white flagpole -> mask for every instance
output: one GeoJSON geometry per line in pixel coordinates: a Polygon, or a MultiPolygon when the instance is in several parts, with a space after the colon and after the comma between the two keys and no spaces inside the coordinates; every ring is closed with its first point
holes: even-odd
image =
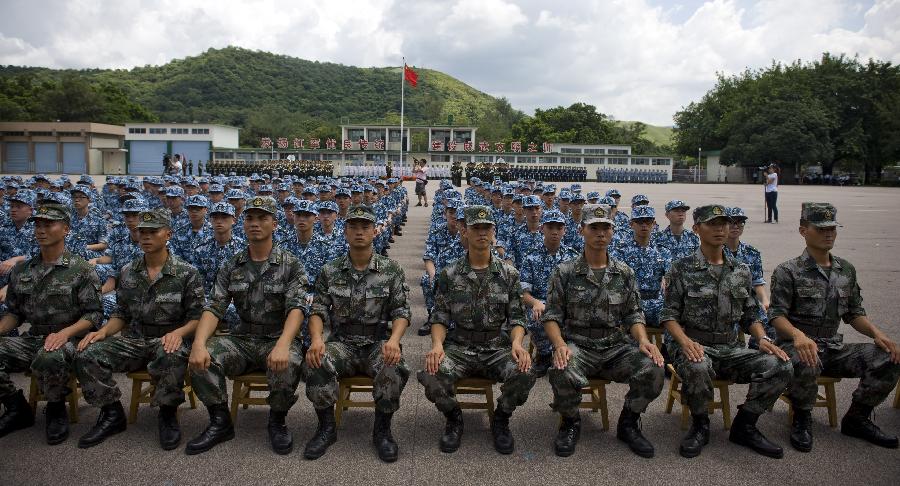
{"type": "Polygon", "coordinates": [[[403,154],[404,126],[404,102],[405,80],[405,70],[406,72],[405,56],[401,59],[403,60],[401,74],[401,110],[400,133],[400,156],[399,165],[402,174],[404,164],[403,158],[403,154]]]}

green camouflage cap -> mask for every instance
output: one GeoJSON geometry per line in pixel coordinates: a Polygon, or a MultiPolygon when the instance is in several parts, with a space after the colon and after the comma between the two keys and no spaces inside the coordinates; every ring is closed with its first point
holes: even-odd
{"type": "Polygon", "coordinates": [[[696,207],[693,212],[693,219],[695,224],[705,223],[717,218],[724,218],[729,219],[727,208],[725,206],[717,204],[707,205],[696,207]]]}
{"type": "Polygon", "coordinates": [[[30,218],[30,220],[40,219],[56,221],[63,221],[70,222],[71,216],[69,209],[65,205],[52,203],[40,205],[39,207],[30,218]]]}
{"type": "Polygon", "coordinates": [[[349,207],[347,215],[345,219],[348,221],[356,219],[369,221],[375,223],[378,221],[371,206],[365,205],[353,205],[349,207]]]}
{"type": "Polygon", "coordinates": [[[276,216],[278,207],[274,198],[267,196],[257,196],[247,200],[244,211],[255,209],[262,210],[276,216]]]}
{"type": "Polygon", "coordinates": [[[588,225],[595,223],[604,223],[612,225],[614,222],[610,215],[611,208],[607,205],[599,204],[589,204],[584,206],[582,213],[581,224],[588,225]]]}
{"type": "Polygon", "coordinates": [[[801,212],[801,220],[820,228],[827,227],[843,227],[836,220],[836,209],[831,203],[807,202],[803,202],[801,212]]]}
{"type": "Polygon", "coordinates": [[[154,228],[152,229],[168,227],[171,228],[171,214],[169,210],[165,208],[156,208],[148,211],[144,211],[140,213],[137,228],[154,228]]]}
{"type": "Polygon", "coordinates": [[[488,224],[495,225],[491,209],[486,206],[480,205],[472,205],[474,206],[469,206],[464,209],[465,219],[466,226],[471,226],[479,224],[488,224]]]}

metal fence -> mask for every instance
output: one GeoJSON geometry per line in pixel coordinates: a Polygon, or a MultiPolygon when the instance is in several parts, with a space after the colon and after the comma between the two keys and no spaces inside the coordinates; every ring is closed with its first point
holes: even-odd
{"type": "MultiPolygon", "coordinates": [[[[698,182],[697,168],[677,169],[673,168],[672,173],[672,182],[698,182]]],[[[699,175],[699,182],[706,182],[706,170],[701,168],[699,175]]]]}

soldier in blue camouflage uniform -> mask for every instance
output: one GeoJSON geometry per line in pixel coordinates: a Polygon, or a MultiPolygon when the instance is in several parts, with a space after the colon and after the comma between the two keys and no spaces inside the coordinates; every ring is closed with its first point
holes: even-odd
{"type": "Polygon", "coordinates": [[[688,228],[684,228],[687,212],[691,208],[684,201],[678,200],[672,200],[667,203],[665,207],[665,214],[670,223],[666,228],[655,235],[654,240],[657,247],[667,249],[672,256],[673,261],[693,254],[700,245],[699,237],[692,231],[688,228]]]}
{"type": "Polygon", "coordinates": [[[339,254],[347,253],[348,245],[343,233],[344,225],[344,221],[338,219],[338,205],[333,201],[321,201],[316,205],[318,212],[318,219],[315,226],[316,232],[316,236],[328,242],[333,248],[333,252],[339,254]]]}
{"type": "Polygon", "coordinates": [[[586,203],[586,198],[580,192],[572,195],[569,205],[569,213],[567,214],[566,233],[563,239],[563,244],[575,250],[580,253],[583,250],[584,244],[583,238],[580,232],[580,222],[582,215],[583,208],[586,203]]]}
{"type": "Polygon", "coordinates": [[[169,209],[172,215],[172,222],[173,228],[178,228],[185,224],[190,224],[187,212],[185,209],[185,191],[179,186],[169,186],[164,190],[165,198],[165,202],[164,207],[169,209]]]}
{"type": "Polygon", "coordinates": [[[143,183],[144,191],[143,196],[149,208],[153,209],[165,206],[163,201],[165,194],[161,192],[164,184],[162,178],[157,176],[144,177],[143,183]]]}
{"type": "Polygon", "coordinates": [[[97,262],[106,266],[97,273],[106,276],[102,289],[102,297],[104,314],[107,318],[115,307],[115,294],[116,282],[122,268],[128,263],[143,254],[138,242],[138,236],[137,225],[139,221],[139,214],[150,209],[143,199],[133,199],[124,202],[121,212],[124,216],[124,222],[121,230],[112,235],[109,242],[109,246],[104,255],[97,262]]]}
{"type": "Polygon", "coordinates": [[[235,208],[235,224],[233,230],[234,235],[246,240],[246,235],[244,231],[244,227],[243,223],[244,217],[243,211],[246,203],[246,196],[243,191],[236,189],[230,189],[226,195],[226,201],[235,208]]]}
{"type": "Polygon", "coordinates": [[[6,410],[0,418],[0,437],[34,424],[34,415],[21,390],[17,390],[8,373],[31,370],[36,378],[40,393],[48,400],[47,408],[46,440],[51,446],[65,441],[69,434],[69,426],[64,397],[74,391],[67,388],[75,352],[73,338],[78,338],[101,321],[99,290],[100,286],[96,275],[86,261],[65,249],[65,235],[69,231],[70,211],[66,206],[47,204],[39,208],[32,218],[34,235],[40,243],[38,253],[15,266],[10,275],[6,299],[8,311],[0,320],[0,336],[27,322],[31,324],[24,336],[0,337],[0,400],[6,410]]]}
{"type": "Polygon", "coordinates": [[[672,262],[671,256],[667,249],[654,246],[651,242],[652,227],[655,222],[655,210],[649,206],[637,206],[632,209],[631,220],[632,235],[629,240],[620,240],[616,247],[610,250],[610,256],[625,263],[634,271],[640,297],[640,304],[644,314],[646,326],[652,328],[660,328],[659,316],[664,304],[662,290],[663,279],[672,262]]]}
{"type": "Polygon", "coordinates": [[[652,457],[655,452],[653,445],[641,434],[638,417],[659,394],[663,387],[662,355],[650,341],[646,332],[635,274],[625,263],[611,257],[607,250],[613,234],[613,225],[608,206],[592,205],[584,208],[580,227],[585,240],[585,251],[575,260],[561,263],[552,274],[549,285],[546,309],[541,319],[554,349],[554,368],[548,373],[554,393],[553,408],[563,417],[553,446],[557,455],[565,457],[573,454],[580,434],[579,404],[582,398],[582,390],[593,377],[628,383],[629,389],[618,424],[617,437],[628,445],[634,453],[643,457],[652,457]]]}
{"type": "Polygon", "coordinates": [[[534,374],[539,377],[544,376],[552,363],[552,347],[544,331],[541,317],[545,309],[550,275],[560,263],[577,258],[580,252],[563,244],[562,237],[567,231],[567,218],[558,210],[549,210],[543,213],[541,223],[541,231],[543,235],[543,245],[526,256],[520,268],[520,278],[523,291],[523,304],[526,310],[527,322],[526,326],[537,353],[532,369],[534,374]]]}
{"type": "Polygon", "coordinates": [[[33,214],[36,197],[34,191],[26,189],[20,189],[13,196],[6,197],[10,204],[9,219],[0,229],[0,273],[2,285],[6,285],[6,278],[14,265],[31,257],[37,250],[37,245],[34,235],[34,224],[30,219],[33,214]]]}
{"type": "Polygon", "coordinates": [[[310,201],[298,201],[294,208],[294,222],[296,230],[295,236],[292,240],[281,243],[281,247],[296,256],[303,265],[309,282],[309,289],[313,288],[317,277],[323,266],[329,261],[340,256],[342,252],[337,251],[337,247],[321,235],[314,232],[313,228],[318,216],[318,204],[310,201]]]}
{"type": "Polygon", "coordinates": [[[86,258],[98,258],[108,246],[106,242],[108,231],[107,221],[97,213],[90,210],[92,199],[95,195],[89,186],[78,185],[70,191],[73,209],[71,234],[73,238],[82,241],[90,253],[86,258]]]}
{"type": "Polygon", "coordinates": [[[189,260],[196,245],[207,238],[212,234],[212,229],[210,224],[207,219],[207,214],[209,206],[209,201],[205,196],[199,195],[193,195],[188,197],[186,202],[188,219],[187,222],[182,222],[178,225],[173,219],[173,236],[170,244],[176,256],[184,260],[189,260]]]}
{"type": "MultiPolygon", "coordinates": [[[[440,205],[445,206],[444,213],[444,218],[441,224],[432,229],[426,239],[423,259],[425,266],[425,271],[420,279],[420,283],[425,301],[426,312],[430,315],[432,309],[434,305],[434,283],[438,270],[435,260],[442,251],[452,245],[454,241],[458,239],[458,222],[456,217],[463,204],[461,200],[454,198],[448,200],[440,205]]],[[[420,336],[429,335],[431,327],[427,319],[416,333],[420,336]]],[[[438,206],[437,202],[433,206],[438,206]]]]}
{"type": "Polygon", "coordinates": [[[693,419],[691,428],[681,441],[680,450],[682,456],[690,458],[698,456],[709,440],[708,402],[713,399],[712,379],[730,379],[738,383],[750,383],[747,399],[739,409],[730,429],[729,440],[769,457],[778,458],[783,457],[783,449],[766,438],[756,427],[759,416],[769,410],[791,381],[792,367],[788,356],[768,338],[762,325],[758,320],[758,303],[752,292],[750,271],[747,266],[726,254],[723,248],[726,238],[729,219],[724,206],[706,205],[693,210],[694,230],[701,239],[701,248],[692,256],[675,261],[666,277],[667,285],[664,308],[659,319],[673,339],[668,344],[668,351],[682,382],[682,404],[689,408],[693,419]],[[733,324],[738,321],[741,329],[760,340],[760,350],[747,349],[740,334],[733,324]]]}
{"type": "Polygon", "coordinates": [[[152,406],[159,406],[158,427],[160,446],[165,450],[172,450],[180,444],[181,434],[176,414],[178,406],[185,401],[183,389],[190,341],[205,302],[202,280],[196,268],[169,252],[166,245],[172,234],[170,214],[167,209],[160,208],[140,214],[140,221],[137,226],[144,255],[127,264],[120,274],[117,291],[116,308],[105,327],[89,334],[79,343],[76,369],[85,399],[89,404],[102,408],[97,422],[79,441],[79,447],[86,448],[100,444],[107,438],[126,429],[127,421],[120,399],[122,394],[112,376],[112,372],[132,372],[147,369],[155,389],[152,399],[152,406]]]}
{"type": "MultiPolygon", "coordinates": [[[[749,266],[751,274],[754,293],[760,305],[758,318],[765,328],[767,336],[772,339],[776,338],[775,330],[768,321],[767,313],[769,306],[769,296],[766,290],[766,282],[764,278],[761,254],[758,249],[740,240],[743,233],[746,222],[748,218],[742,209],[738,207],[727,208],[727,213],[730,219],[728,236],[724,248],[726,253],[749,266]]],[[[750,337],[748,345],[753,349],[758,349],[759,344],[754,337],[750,337]]]]}
{"type": "Polygon", "coordinates": [[[306,356],[306,395],[314,406],[320,425],[304,451],[304,458],[313,459],[320,458],[336,439],[334,405],[338,398],[338,379],[362,374],[373,378],[373,400],[377,409],[373,432],[373,443],[381,460],[392,463],[398,459],[398,447],[390,431],[392,415],[399,409],[400,396],[410,374],[402,356],[400,341],[409,323],[408,289],[402,268],[394,261],[374,253],[372,243],[374,236],[375,214],[369,206],[354,206],[349,208],[346,233],[351,244],[349,253],[331,261],[322,270],[316,282],[310,320],[311,345],[306,356]],[[323,337],[324,322],[330,323],[331,332],[327,339],[323,337]]]}
{"type": "Polygon", "coordinates": [[[248,236],[248,247],[233,257],[218,270],[214,286],[196,332],[189,361],[193,389],[209,410],[210,424],[200,435],[188,443],[186,451],[189,455],[202,453],[235,436],[227,404],[228,400],[226,377],[264,370],[267,374],[270,393],[267,399],[270,409],[268,428],[270,443],[276,454],[289,454],[293,448],[293,441],[285,423],[287,412],[297,399],[295,392],[301,378],[302,352],[298,338],[306,309],[306,289],[308,284],[302,264],[290,253],[274,245],[272,238],[275,226],[276,202],[271,197],[255,197],[248,200],[244,221],[245,231],[248,236]],[[240,322],[228,335],[212,336],[232,300],[240,317],[240,322]]]}
{"type": "Polygon", "coordinates": [[[540,225],[542,213],[542,201],[536,196],[524,196],[522,204],[526,222],[511,233],[511,241],[504,242],[500,242],[507,250],[505,257],[508,261],[511,260],[518,269],[521,266],[526,256],[532,252],[537,250],[543,243],[543,235],[540,231],[540,225]]]}
{"type": "Polygon", "coordinates": [[[514,441],[509,428],[509,420],[515,408],[525,403],[537,377],[531,371],[531,357],[522,345],[525,332],[525,317],[521,299],[522,292],[518,270],[491,254],[494,226],[489,207],[483,206],[468,206],[465,211],[465,230],[469,244],[467,255],[444,269],[437,277],[435,307],[430,319],[432,326],[432,348],[426,355],[425,369],[417,373],[418,380],[424,386],[426,396],[447,418],[446,428],[440,442],[441,451],[453,452],[458,449],[463,431],[462,413],[454,392],[454,385],[459,379],[471,376],[481,376],[502,382],[501,391],[491,423],[495,449],[504,455],[514,452],[514,441]],[[451,323],[456,324],[448,336],[447,332],[451,323]]]}
{"type": "Polygon", "coordinates": [[[807,245],[802,255],[779,265],[772,274],[772,300],[769,316],[780,337],[779,344],[791,356],[794,367],[793,381],[787,394],[793,406],[794,413],[790,441],[793,447],[804,452],[812,451],[811,411],[817,400],[817,378],[821,375],[843,378],[860,378],[850,406],[841,423],[841,432],[845,435],[860,438],[881,447],[898,448],[898,436],[885,433],[870,420],[874,409],[888,397],[900,376],[900,347],[867,317],[855,268],[850,262],[831,253],[837,234],[836,208],[829,203],[804,202],[802,206],[799,232],[807,245]],[[837,332],[841,320],[874,342],[868,343],[844,343],[842,334],[837,332]]]}
{"type": "MultiPolygon", "coordinates": [[[[209,214],[212,231],[203,239],[197,242],[190,256],[189,262],[197,268],[203,280],[205,295],[209,297],[219,268],[235,255],[245,249],[247,241],[233,235],[234,215],[234,207],[226,202],[214,203],[210,209],[209,214]]],[[[228,330],[239,324],[239,317],[232,303],[227,309],[223,319],[228,330]]]]}

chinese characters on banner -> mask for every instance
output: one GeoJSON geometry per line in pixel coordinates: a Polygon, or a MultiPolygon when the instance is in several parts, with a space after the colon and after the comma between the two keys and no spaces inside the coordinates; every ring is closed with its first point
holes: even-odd
{"type": "MultiPolygon", "coordinates": [[[[290,140],[286,137],[277,137],[273,144],[273,139],[269,137],[261,137],[258,148],[265,149],[276,148],[280,150],[285,150],[291,148],[301,150],[305,149],[318,150],[322,149],[322,141],[318,138],[305,139],[301,138],[294,138],[290,140]]],[[[462,152],[474,152],[476,148],[480,152],[507,153],[507,142],[490,142],[482,140],[476,144],[472,140],[467,140],[462,143],[462,152]]],[[[371,150],[382,151],[387,150],[385,139],[377,139],[371,142],[363,137],[355,142],[351,140],[343,140],[340,146],[342,150],[371,150]]],[[[552,144],[544,141],[540,146],[534,142],[529,142],[525,145],[520,141],[513,141],[508,143],[508,152],[519,153],[524,150],[530,153],[540,152],[548,153],[552,152],[552,144]]],[[[445,145],[443,141],[433,140],[430,146],[431,152],[440,152],[445,151],[445,145]]],[[[324,145],[326,150],[335,150],[338,146],[336,139],[327,138],[324,145]]],[[[457,152],[460,146],[457,141],[451,141],[446,144],[446,151],[457,152]]]]}

